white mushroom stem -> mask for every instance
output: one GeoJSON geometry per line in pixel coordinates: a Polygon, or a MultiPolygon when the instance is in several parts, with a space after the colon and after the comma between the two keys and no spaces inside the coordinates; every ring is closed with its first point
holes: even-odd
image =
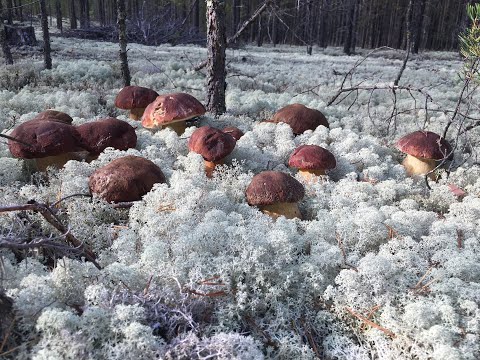
{"type": "Polygon", "coordinates": [[[215,169],[216,165],[220,165],[224,163],[223,160],[214,161],[210,161],[204,160],[205,170],[207,177],[209,178],[213,177],[213,173],[215,169]]]}
{"type": "Polygon", "coordinates": [[[186,121],[176,121],[178,122],[174,122],[167,125],[166,126],[170,128],[176,132],[179,136],[183,134],[185,131],[187,127],[186,121]]]}
{"type": "Polygon", "coordinates": [[[145,108],[135,108],[130,110],[130,114],[129,115],[130,119],[137,121],[139,121],[142,117],[145,110],[145,108]]]}
{"type": "Polygon", "coordinates": [[[260,210],[274,219],[276,219],[281,216],[285,216],[287,219],[291,219],[296,218],[302,219],[302,215],[298,207],[297,203],[288,203],[284,202],[282,203],[275,203],[277,204],[259,206],[260,210]]]}
{"type": "Polygon", "coordinates": [[[308,170],[304,170],[300,169],[299,172],[300,176],[308,183],[315,182],[318,180],[317,176],[326,175],[325,170],[323,169],[308,170]]]}
{"type": "MultiPolygon", "coordinates": [[[[411,155],[407,155],[402,164],[405,168],[407,173],[409,176],[420,175],[424,175],[435,169],[436,165],[436,161],[433,159],[419,158],[411,155]]],[[[435,174],[432,173],[428,176],[435,181],[435,174]]]]}
{"type": "Polygon", "coordinates": [[[68,153],[40,158],[33,159],[35,160],[35,167],[37,171],[45,172],[49,166],[54,167],[58,169],[62,168],[69,160],[75,160],[82,161],[81,156],[76,152],[70,152],[68,153]]]}

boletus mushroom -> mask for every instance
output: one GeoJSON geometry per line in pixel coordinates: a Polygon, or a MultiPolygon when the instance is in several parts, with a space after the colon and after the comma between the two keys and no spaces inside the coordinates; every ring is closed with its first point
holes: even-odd
{"type": "Polygon", "coordinates": [[[329,124],[325,116],[318,110],[309,108],[302,104],[294,103],[296,104],[287,105],[276,112],[270,122],[278,123],[282,122],[287,124],[291,127],[294,134],[297,135],[301,134],[307,130],[315,130],[318,126],[322,125],[328,128],[329,124]]]}
{"type": "Polygon", "coordinates": [[[165,183],[166,179],[160,168],[150,160],[136,156],[127,156],[119,158],[96,170],[89,178],[89,187],[92,194],[96,194],[108,202],[118,203],[119,202],[127,202],[141,200],[142,196],[149,192],[155,183],[165,183]]]}
{"type": "Polygon", "coordinates": [[[216,165],[223,163],[223,159],[233,151],[236,141],[232,136],[218,129],[207,126],[203,126],[195,130],[192,134],[189,140],[188,145],[189,150],[200,154],[204,159],[206,175],[211,178],[216,165]]]}
{"type": "Polygon", "coordinates": [[[81,150],[80,145],[80,137],[75,127],[64,122],[46,119],[32,119],[21,124],[14,129],[10,136],[18,141],[10,140],[8,142],[9,150],[14,157],[25,159],[35,159],[35,166],[38,171],[45,171],[48,166],[52,166],[60,168],[68,161],[73,159],[79,160],[76,151],[81,150]]]}
{"type": "Polygon", "coordinates": [[[165,126],[170,128],[176,132],[179,135],[183,134],[187,126],[185,121],[205,114],[206,110],[204,106],[194,97],[185,93],[171,93],[173,94],[160,95],[146,108],[142,120],[142,124],[145,128],[154,129],[160,129],[165,126]]]}
{"type": "Polygon", "coordinates": [[[244,135],[243,131],[233,126],[228,126],[222,130],[223,132],[228,134],[232,136],[237,141],[244,135]]]}
{"type": "Polygon", "coordinates": [[[63,112],[51,109],[49,109],[42,112],[41,112],[34,117],[34,120],[39,120],[44,121],[46,120],[51,121],[55,121],[67,124],[72,124],[73,120],[71,116],[63,112]]]}
{"type": "Polygon", "coordinates": [[[77,126],[77,132],[79,133],[81,146],[89,153],[88,158],[91,160],[97,157],[105,148],[110,147],[120,150],[125,150],[136,147],[137,137],[134,129],[131,125],[124,121],[109,117],[90,122],[77,126]]]}
{"type": "Polygon", "coordinates": [[[285,173],[276,171],[264,171],[254,176],[246,191],[246,197],[248,204],[259,207],[261,211],[275,219],[280,216],[284,216],[289,219],[298,218],[302,218],[297,202],[301,200],[304,196],[305,192],[303,185],[293,177],[285,173]]]}
{"type": "Polygon", "coordinates": [[[130,119],[135,120],[140,120],[146,108],[150,103],[154,101],[159,94],[155,91],[151,89],[143,87],[137,86],[126,86],[119,92],[115,100],[115,107],[126,110],[130,110],[129,115],[130,119]]]}
{"type": "MultiPolygon", "coordinates": [[[[426,131],[415,131],[399,139],[396,146],[400,151],[407,154],[407,155],[402,164],[405,168],[408,175],[410,176],[427,174],[437,167],[436,161],[451,157],[452,153],[452,149],[449,143],[443,138],[434,132],[426,131]]],[[[432,172],[429,176],[431,179],[435,180],[435,176],[432,172]]]]}
{"type": "Polygon", "coordinates": [[[302,145],[295,149],[295,150],[290,157],[288,163],[290,167],[298,169],[301,176],[308,182],[314,181],[317,175],[325,175],[325,171],[336,167],[336,160],[333,154],[329,151],[317,145],[302,145]]]}

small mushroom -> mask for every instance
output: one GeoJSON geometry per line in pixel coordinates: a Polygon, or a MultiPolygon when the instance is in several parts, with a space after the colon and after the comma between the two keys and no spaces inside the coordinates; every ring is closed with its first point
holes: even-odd
{"type": "Polygon", "coordinates": [[[155,164],[149,160],[138,156],[127,156],[119,158],[96,170],[89,178],[89,186],[91,193],[96,194],[108,202],[127,202],[141,200],[142,196],[149,192],[155,183],[165,183],[166,179],[160,168],[155,164]]]}
{"type": "Polygon", "coordinates": [[[35,165],[38,171],[45,171],[48,166],[52,166],[60,168],[68,161],[73,159],[79,160],[75,152],[80,149],[80,137],[74,126],[62,122],[56,121],[34,119],[23,123],[16,127],[10,135],[10,136],[19,141],[9,140],[8,145],[11,153],[15,158],[31,159],[35,159],[35,165]]]}
{"type": "MultiPolygon", "coordinates": [[[[443,138],[437,134],[429,131],[415,131],[399,139],[396,146],[400,151],[407,154],[407,155],[402,164],[405,168],[407,173],[409,176],[420,175],[424,175],[436,168],[436,161],[451,157],[452,153],[452,149],[449,143],[443,138]]],[[[435,180],[435,176],[432,172],[429,176],[432,180],[435,180]]]]}
{"type": "Polygon", "coordinates": [[[325,116],[318,110],[309,108],[301,104],[296,103],[284,107],[277,111],[269,122],[277,123],[282,122],[288,124],[292,129],[294,134],[297,135],[301,134],[307,130],[315,130],[318,126],[322,125],[328,128],[329,124],[325,116]]]}
{"type": "Polygon", "coordinates": [[[303,185],[294,178],[286,173],[275,171],[264,171],[254,176],[246,191],[246,196],[248,204],[259,207],[261,211],[275,219],[280,216],[284,216],[289,219],[298,218],[303,218],[297,204],[304,196],[305,192],[303,185]]]}
{"type": "Polygon", "coordinates": [[[73,121],[72,117],[66,113],[55,110],[50,109],[37,114],[38,115],[34,117],[34,120],[38,120],[43,121],[47,120],[50,121],[55,121],[71,125],[73,121]]]}
{"type": "Polygon", "coordinates": [[[199,116],[204,115],[206,111],[204,106],[194,97],[185,93],[173,93],[159,96],[146,108],[142,120],[142,124],[145,128],[154,129],[160,129],[165,126],[172,128],[178,135],[182,135],[187,126],[185,121],[199,116]]]}
{"type": "Polygon", "coordinates": [[[96,158],[105,148],[110,147],[120,150],[127,150],[127,149],[136,147],[137,137],[134,128],[126,122],[110,117],[86,123],[76,127],[77,131],[80,136],[80,141],[82,148],[89,152],[89,158],[92,159],[96,158]]]}
{"type": "Polygon", "coordinates": [[[208,177],[211,177],[216,165],[222,163],[222,159],[232,152],[237,141],[230,135],[221,131],[221,130],[207,126],[203,126],[195,130],[192,134],[189,140],[188,145],[189,150],[197,153],[203,156],[205,164],[205,170],[208,177]]]}
{"type": "Polygon", "coordinates": [[[243,131],[242,131],[236,127],[232,126],[231,126],[224,128],[222,131],[232,136],[237,141],[244,135],[243,131]]]}
{"type": "Polygon", "coordinates": [[[329,151],[317,145],[302,145],[295,150],[290,157],[288,163],[290,167],[299,169],[299,174],[308,182],[314,181],[316,176],[325,175],[325,171],[336,167],[336,160],[333,154],[329,151]]]}
{"type": "Polygon", "coordinates": [[[146,108],[150,103],[154,101],[158,94],[157,92],[151,89],[143,87],[135,86],[126,86],[119,92],[115,100],[115,107],[126,110],[130,110],[129,117],[133,120],[140,120],[146,108]]]}

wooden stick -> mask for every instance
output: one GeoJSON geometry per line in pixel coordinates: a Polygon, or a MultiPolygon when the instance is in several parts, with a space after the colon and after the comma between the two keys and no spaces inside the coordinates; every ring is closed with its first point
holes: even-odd
{"type": "Polygon", "coordinates": [[[364,317],[358,314],[351,309],[347,307],[344,308],[352,315],[367,324],[383,332],[392,338],[396,337],[395,333],[383,327],[364,317]]]}

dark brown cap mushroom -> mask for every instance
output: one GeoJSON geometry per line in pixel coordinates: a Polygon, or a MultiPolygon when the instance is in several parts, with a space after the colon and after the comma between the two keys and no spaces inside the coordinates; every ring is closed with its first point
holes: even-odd
{"type": "Polygon", "coordinates": [[[115,118],[104,118],[77,126],[77,130],[80,136],[81,142],[81,146],[91,154],[100,154],[105,148],[110,147],[120,150],[127,150],[127,149],[136,147],[137,138],[135,130],[131,125],[124,121],[119,120],[115,118]]]}
{"type": "Polygon", "coordinates": [[[145,128],[156,129],[162,128],[162,126],[166,126],[170,127],[179,134],[183,133],[186,127],[185,121],[205,114],[206,111],[204,106],[194,97],[185,93],[173,93],[159,96],[146,108],[142,120],[142,124],[145,128]]]}
{"type": "Polygon", "coordinates": [[[8,144],[10,152],[14,157],[26,159],[37,159],[36,163],[38,170],[43,171],[49,166],[62,167],[66,161],[73,159],[77,159],[73,153],[79,149],[80,139],[79,135],[74,126],[56,121],[34,119],[21,124],[14,129],[10,136],[18,141],[9,140],[8,144]]]}
{"type": "Polygon", "coordinates": [[[289,159],[289,165],[290,167],[299,169],[299,173],[307,180],[311,180],[313,175],[325,175],[325,170],[336,168],[336,160],[333,154],[329,151],[317,145],[301,145],[293,152],[289,159]]]}
{"type": "Polygon", "coordinates": [[[216,164],[220,164],[222,159],[232,152],[236,144],[236,140],[230,135],[221,131],[221,130],[207,126],[203,126],[195,130],[192,134],[189,140],[188,145],[189,150],[202,155],[205,161],[205,165],[207,176],[211,177],[216,164]]]}
{"type": "Polygon", "coordinates": [[[325,116],[318,110],[309,108],[301,104],[296,103],[284,107],[275,113],[271,121],[277,123],[282,122],[288,124],[292,129],[294,134],[297,135],[301,134],[307,130],[315,130],[318,126],[322,125],[329,128],[329,124],[325,116]]]}
{"type": "Polygon", "coordinates": [[[135,86],[126,86],[119,92],[115,100],[115,107],[126,110],[130,110],[130,118],[134,120],[140,120],[143,114],[145,109],[150,103],[154,101],[158,94],[157,92],[151,89],[143,87],[135,86]]]}
{"type": "Polygon", "coordinates": [[[63,112],[58,111],[49,109],[40,113],[36,116],[35,115],[34,120],[38,120],[42,121],[46,120],[51,121],[55,121],[67,124],[72,124],[73,120],[69,115],[63,112]]]}
{"type": "Polygon", "coordinates": [[[236,127],[232,126],[231,126],[224,128],[222,131],[232,136],[236,140],[238,141],[244,134],[243,131],[242,131],[236,127]]]}
{"type": "Polygon", "coordinates": [[[99,196],[108,202],[115,202],[113,203],[135,201],[140,200],[142,196],[149,192],[155,183],[166,183],[165,177],[160,168],[148,159],[136,156],[128,156],[119,158],[96,170],[89,178],[89,187],[91,192],[99,196]]]}
{"type": "MultiPolygon", "coordinates": [[[[415,131],[399,139],[396,145],[399,150],[407,155],[402,164],[406,169],[408,175],[424,175],[435,169],[437,160],[442,160],[445,158],[451,158],[452,149],[449,143],[443,138],[437,134],[429,131],[415,131]]],[[[431,179],[435,178],[434,174],[430,174],[431,179]]]]}
{"type": "Polygon", "coordinates": [[[305,195],[305,191],[303,185],[294,178],[286,173],[275,171],[264,171],[254,176],[246,191],[246,196],[248,204],[258,206],[261,210],[274,218],[276,218],[282,215],[288,218],[301,218],[301,214],[297,204],[305,195]]]}

